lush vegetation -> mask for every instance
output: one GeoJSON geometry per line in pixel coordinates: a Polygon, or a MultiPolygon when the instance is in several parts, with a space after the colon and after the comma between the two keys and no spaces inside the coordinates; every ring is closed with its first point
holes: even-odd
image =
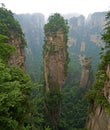
{"type": "Polygon", "coordinates": [[[44,33],[47,35],[54,35],[58,32],[56,31],[62,31],[64,35],[65,41],[66,43],[68,39],[68,29],[69,29],[67,24],[68,24],[66,20],[64,20],[64,19],[60,14],[56,13],[55,14],[50,16],[48,19],[48,23],[46,25],[45,23],[44,29],[44,33]]]}
{"type": "Polygon", "coordinates": [[[76,130],[85,129],[86,123],[87,111],[88,107],[88,103],[85,97],[85,92],[86,94],[87,90],[86,88],[80,88],[78,84],[76,83],[77,84],[73,84],[65,85],[63,89],[63,93],[62,106],[62,111],[61,115],[60,126],[62,129],[63,130],[76,130]]]}
{"type": "MultiPolygon", "coordinates": [[[[87,113],[87,109],[88,105],[86,100],[84,96],[87,90],[83,88],[79,88],[79,83],[81,68],[77,57],[80,52],[80,44],[82,40],[83,29],[82,27],[79,34],[71,29],[69,35],[78,37],[77,45],[69,48],[70,56],[71,60],[69,66],[69,71],[67,81],[61,92],[55,90],[47,92],[48,93],[44,94],[44,89],[42,85],[38,83],[32,83],[29,76],[23,72],[20,68],[16,66],[10,67],[7,65],[8,57],[12,54],[16,54],[16,50],[14,46],[11,45],[7,42],[10,42],[12,37],[11,36],[12,33],[16,32],[16,36],[21,37],[23,41],[23,47],[25,42],[23,33],[18,22],[13,20],[13,13],[3,8],[0,8],[0,125],[0,129],[3,130],[62,130],[85,130],[85,126],[87,113]],[[62,102],[61,113],[58,120],[55,121],[56,117],[55,113],[58,113],[59,107],[60,102],[62,102]],[[45,111],[47,107],[50,112],[52,116],[48,116],[48,110],[46,113],[45,111]],[[74,59],[73,56],[73,52],[75,52],[74,59]]],[[[102,61],[100,65],[99,64],[99,69],[96,76],[96,81],[94,85],[94,88],[88,95],[90,103],[93,104],[95,99],[99,103],[109,108],[108,104],[102,92],[102,89],[107,78],[106,74],[105,72],[109,63],[110,59],[110,53],[109,49],[110,39],[109,41],[110,33],[110,27],[109,22],[109,20],[104,33],[102,39],[107,43],[104,49],[102,56],[102,61]]],[[[68,26],[66,21],[60,15],[56,13],[55,15],[49,17],[49,22],[45,25],[44,30],[47,35],[55,35],[55,32],[59,30],[64,32],[65,36],[65,41],[67,40],[68,26]]],[[[85,54],[87,55],[89,54],[96,58],[94,62],[96,61],[99,47],[95,45],[92,46],[92,42],[88,42],[89,39],[85,39],[88,44],[85,54]],[[93,49],[95,49],[97,53],[94,53],[93,49]]],[[[28,34],[31,43],[36,42],[31,39],[36,36],[28,34]]],[[[37,76],[38,78],[41,72],[35,71],[33,78],[35,81],[36,77],[35,73],[39,72],[37,76]]],[[[110,19],[110,13],[107,14],[107,20],[110,19]]],[[[36,48],[40,51],[37,47],[33,46],[34,53],[36,48]]],[[[40,43],[41,43],[43,39],[41,36],[40,43]]],[[[39,58],[37,57],[40,61],[41,55],[39,58]]],[[[93,33],[94,29],[90,32],[93,33]]],[[[39,35],[42,35],[41,31],[39,35]]],[[[67,66],[64,67],[67,69],[67,66]]],[[[35,29],[38,30],[38,28],[35,29]]],[[[28,24],[26,27],[27,28],[28,24]]]]}
{"type": "Polygon", "coordinates": [[[1,123],[0,128],[2,130],[27,130],[34,129],[38,130],[43,128],[46,129],[45,125],[41,127],[41,123],[44,122],[43,119],[42,113],[40,111],[42,110],[38,107],[43,108],[41,107],[42,103],[41,89],[40,91],[41,85],[32,83],[29,76],[25,73],[17,66],[9,67],[8,64],[8,59],[11,53],[12,55],[16,54],[16,50],[15,47],[8,43],[9,42],[12,40],[11,34],[9,33],[13,32],[15,35],[16,32],[16,36],[21,36],[21,34],[19,34],[21,31],[19,33],[20,27],[19,25],[18,29],[18,33],[17,30],[14,30],[16,28],[16,24],[14,26],[13,23],[16,23],[17,23],[13,17],[11,12],[3,8],[0,8],[0,18],[1,16],[0,21],[0,125],[1,123]],[[7,22],[10,22],[11,26],[8,26],[7,22]],[[10,27],[14,27],[10,29],[10,27]],[[4,14],[7,16],[3,17],[5,15],[4,14]],[[12,19],[11,20],[11,21],[8,20],[12,19]],[[6,28],[3,27],[5,26],[6,28]]]}

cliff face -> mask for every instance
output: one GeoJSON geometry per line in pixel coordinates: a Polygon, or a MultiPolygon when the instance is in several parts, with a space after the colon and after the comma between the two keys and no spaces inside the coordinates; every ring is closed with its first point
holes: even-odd
{"type": "Polygon", "coordinates": [[[90,88],[90,87],[92,83],[91,81],[92,77],[91,63],[91,59],[89,56],[88,58],[80,59],[81,60],[82,72],[80,82],[80,87],[89,88],[90,88]]]}
{"type": "Polygon", "coordinates": [[[44,51],[44,69],[46,85],[46,89],[47,91],[50,90],[54,89],[61,90],[61,86],[62,86],[66,76],[65,72],[66,73],[67,51],[66,52],[67,48],[67,47],[64,40],[64,36],[62,31],[58,31],[56,34],[56,36],[52,35],[53,36],[46,36],[46,39],[47,43],[45,44],[44,51]]]}
{"type": "Polygon", "coordinates": [[[13,55],[9,56],[8,65],[11,66],[16,65],[23,69],[25,71],[26,71],[25,62],[25,56],[24,47],[22,47],[22,42],[21,38],[17,37],[16,36],[14,33],[11,35],[11,39],[10,44],[13,44],[11,45],[15,46],[16,50],[16,53],[13,55]]]}
{"type": "MultiPolygon", "coordinates": [[[[87,122],[87,126],[88,130],[110,130],[110,115],[107,111],[105,107],[102,105],[96,105],[98,104],[94,102],[93,106],[90,106],[89,109],[88,116],[89,114],[87,122]]],[[[107,66],[107,70],[106,72],[108,80],[106,81],[102,92],[103,92],[103,94],[106,99],[109,105],[110,103],[110,65],[107,66]]]]}

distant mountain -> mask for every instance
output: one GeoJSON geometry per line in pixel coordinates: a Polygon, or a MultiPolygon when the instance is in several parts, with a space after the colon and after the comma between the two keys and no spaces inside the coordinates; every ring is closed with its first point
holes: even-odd
{"type": "Polygon", "coordinates": [[[44,21],[44,15],[39,13],[34,13],[36,14],[25,14],[15,15],[15,17],[19,22],[21,25],[23,31],[25,35],[25,37],[27,41],[27,47],[25,48],[26,58],[26,65],[27,71],[31,76],[34,81],[38,80],[41,76],[41,67],[43,63],[42,62],[42,58],[43,58],[42,54],[43,52],[42,48],[44,40],[43,27],[45,22],[44,21]]]}
{"type": "Polygon", "coordinates": [[[85,57],[91,57],[92,59],[92,69],[93,69],[95,73],[96,68],[97,70],[97,65],[99,62],[99,57],[100,49],[103,45],[103,43],[101,39],[101,35],[103,31],[105,23],[105,18],[106,12],[98,12],[91,15],[86,19],[85,18],[83,15],[81,15],[77,17],[73,17],[69,19],[69,25],[70,29],[69,34],[69,39],[68,44],[69,48],[69,54],[71,62],[70,61],[69,73],[74,73],[70,75],[77,75],[78,79],[80,77],[81,68],[80,61],[81,63],[81,58],[83,59],[85,57]],[[74,72],[70,71],[73,70],[74,72]],[[79,77],[78,76],[79,73],[79,77]]]}
{"type": "Polygon", "coordinates": [[[73,17],[77,17],[81,15],[82,14],[74,13],[69,13],[67,14],[62,14],[65,19],[69,19],[73,17]]]}
{"type": "MultiPolygon", "coordinates": [[[[101,46],[103,46],[103,43],[101,39],[101,34],[102,34],[105,23],[105,18],[106,12],[96,12],[96,13],[89,15],[87,19],[82,15],[76,14],[71,14],[63,15],[67,20],[68,18],[69,28],[69,33],[68,48],[70,60],[69,68],[69,72],[68,77],[71,79],[79,79],[81,74],[81,65],[80,63],[81,57],[92,57],[92,65],[94,72],[97,68],[97,64],[99,63],[99,54],[101,46]]],[[[15,15],[16,18],[19,22],[20,23],[25,35],[26,39],[28,43],[26,50],[26,64],[28,73],[29,73],[34,80],[40,79],[38,78],[41,77],[41,67],[43,64],[42,60],[43,58],[42,53],[43,49],[44,38],[43,27],[45,23],[44,16],[43,14],[23,14],[19,15],[15,15]]]]}

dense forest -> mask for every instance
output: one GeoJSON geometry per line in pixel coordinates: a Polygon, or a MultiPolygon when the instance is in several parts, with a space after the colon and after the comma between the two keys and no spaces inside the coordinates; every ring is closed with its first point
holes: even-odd
{"type": "Polygon", "coordinates": [[[110,12],[106,13],[94,13],[91,17],[88,22],[85,22],[85,18],[82,16],[77,17],[73,17],[68,20],[65,20],[64,17],[57,13],[54,14],[49,17],[46,25],[44,21],[44,16],[41,14],[35,14],[32,16],[28,15],[18,15],[14,14],[9,10],[1,6],[0,11],[0,125],[0,129],[3,130],[89,130],[97,130],[90,127],[87,128],[88,119],[90,119],[88,113],[94,110],[95,114],[95,107],[98,105],[105,109],[106,112],[110,112],[109,100],[108,91],[108,87],[104,88],[109,81],[109,77],[107,75],[109,72],[110,52],[109,48],[110,40],[110,12]],[[103,22],[105,18],[105,14],[107,23],[105,29],[104,28],[105,22],[103,22]]]}

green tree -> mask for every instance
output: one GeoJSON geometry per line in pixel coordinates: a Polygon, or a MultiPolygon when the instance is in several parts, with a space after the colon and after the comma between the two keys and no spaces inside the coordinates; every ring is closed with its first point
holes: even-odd
{"type": "Polygon", "coordinates": [[[32,89],[33,88],[28,75],[24,74],[24,73],[20,68],[16,67],[8,67],[3,63],[2,63],[0,59],[0,125],[0,129],[7,130],[7,129],[11,130],[18,129],[23,129],[26,118],[30,117],[29,116],[31,103],[29,100],[30,93],[32,89]]]}
{"type": "Polygon", "coordinates": [[[38,128],[38,130],[41,129],[41,130],[43,129],[43,125],[42,124],[44,123],[43,108],[42,110],[43,104],[43,99],[41,93],[41,85],[37,84],[33,84],[30,79],[30,77],[26,74],[18,67],[17,66],[9,67],[3,63],[1,59],[0,60],[0,125],[0,129],[5,130],[15,130],[13,129],[20,130],[31,129],[33,130],[38,128]]]}
{"type": "Polygon", "coordinates": [[[77,83],[75,87],[75,84],[70,85],[69,83],[69,85],[65,85],[62,91],[63,91],[64,95],[63,93],[62,109],[60,124],[59,125],[61,129],[66,130],[72,130],[76,129],[77,130],[84,129],[86,122],[87,112],[88,104],[86,99],[85,98],[85,94],[87,91],[87,89],[85,88],[79,88],[79,86],[77,83]]]}

